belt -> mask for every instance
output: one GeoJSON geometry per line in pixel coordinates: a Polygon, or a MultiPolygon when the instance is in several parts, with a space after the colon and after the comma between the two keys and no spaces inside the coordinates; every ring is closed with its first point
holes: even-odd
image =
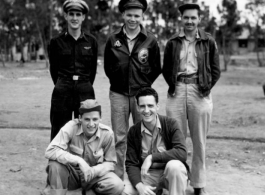
{"type": "Polygon", "coordinates": [[[74,75],[71,77],[60,77],[61,79],[66,80],[75,80],[73,81],[82,80],[89,80],[89,77],[85,76],[74,75]]]}
{"type": "Polygon", "coordinates": [[[199,82],[198,83],[198,78],[191,78],[182,76],[178,76],[180,77],[177,77],[177,81],[187,84],[198,84],[199,82]]]}

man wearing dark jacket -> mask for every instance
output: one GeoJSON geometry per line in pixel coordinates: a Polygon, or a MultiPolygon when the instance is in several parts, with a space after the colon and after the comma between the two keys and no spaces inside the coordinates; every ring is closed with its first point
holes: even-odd
{"type": "Polygon", "coordinates": [[[182,130],[185,136],[187,136],[187,121],[193,145],[193,154],[191,172],[191,186],[193,186],[195,194],[200,195],[207,194],[204,188],[206,185],[206,170],[205,159],[206,137],[210,125],[213,105],[211,95],[211,90],[218,80],[220,76],[219,59],[218,51],[216,43],[212,36],[197,27],[200,21],[200,7],[196,4],[185,4],[179,7],[179,9],[182,15],[182,21],[184,25],[184,31],[183,29],[169,40],[166,46],[164,54],[163,75],[169,87],[168,92],[168,96],[166,106],[167,117],[168,116],[177,120],[178,129],[182,130]]]}
{"type": "Polygon", "coordinates": [[[104,56],[104,67],[106,75],[109,79],[110,83],[110,91],[109,95],[111,107],[111,118],[112,128],[115,134],[116,148],[118,162],[116,168],[117,175],[123,178],[126,147],[126,138],[129,125],[129,118],[131,112],[134,124],[140,120],[140,116],[136,108],[135,95],[138,90],[143,87],[150,87],[159,75],[161,72],[160,53],[156,38],[153,34],[145,29],[141,24],[143,18],[143,14],[147,8],[147,4],[146,0],[120,0],[119,5],[119,9],[124,20],[124,26],[111,34],[107,41],[104,56]]]}
{"type": "Polygon", "coordinates": [[[48,47],[50,66],[50,73],[55,86],[52,94],[50,116],[51,126],[51,140],[55,137],[61,128],[67,122],[72,119],[73,112],[76,119],[79,114],[78,110],[81,102],[87,99],[95,99],[93,84],[96,75],[98,46],[95,38],[91,35],[82,31],[81,28],[83,22],[88,11],[88,6],[84,0],[66,0],[63,5],[64,15],[68,25],[67,31],[62,33],[56,37],[52,38],[48,47]]]}
{"type": "MultiPolygon", "coordinates": [[[[186,163],[187,153],[184,136],[181,131],[177,127],[177,121],[173,119],[156,114],[159,109],[157,92],[151,88],[142,88],[137,93],[136,98],[138,106],[142,119],[143,120],[130,128],[127,139],[126,170],[130,181],[133,187],[135,187],[140,195],[146,194],[150,195],[161,194],[164,187],[169,190],[169,195],[185,195],[185,191],[187,187],[187,172],[188,167],[186,163]]],[[[125,187],[124,193],[129,194],[135,194],[135,190],[129,190],[125,187]]]]}

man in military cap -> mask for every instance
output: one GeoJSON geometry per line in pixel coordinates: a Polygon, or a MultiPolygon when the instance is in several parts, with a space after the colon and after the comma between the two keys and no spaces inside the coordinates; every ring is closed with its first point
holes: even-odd
{"type": "Polygon", "coordinates": [[[108,39],[106,45],[104,57],[104,66],[105,72],[110,82],[110,91],[109,95],[111,107],[111,117],[112,127],[115,134],[116,148],[118,163],[116,169],[116,173],[123,179],[126,148],[126,138],[129,126],[129,118],[131,112],[134,124],[140,120],[140,115],[137,109],[135,98],[134,96],[139,89],[143,87],[150,87],[159,75],[161,73],[160,52],[155,36],[141,25],[143,19],[143,15],[147,8],[147,4],[146,0],[120,0],[118,7],[124,21],[124,25],[119,29],[112,33],[108,39]]]}
{"type": "Polygon", "coordinates": [[[54,138],[62,126],[72,118],[73,112],[75,117],[78,117],[78,110],[80,102],[87,99],[94,99],[95,97],[93,86],[92,86],[95,79],[97,64],[97,59],[98,47],[96,39],[91,35],[82,31],[81,26],[85,19],[85,15],[88,11],[88,6],[84,0],[66,0],[63,5],[64,15],[65,19],[67,22],[68,26],[67,30],[51,40],[48,49],[50,64],[50,73],[55,86],[52,95],[51,102],[50,119],[52,128],[51,129],[51,140],[54,138]]]}
{"type": "Polygon", "coordinates": [[[97,194],[107,194],[118,195],[122,193],[124,186],[122,181],[113,171],[117,161],[116,157],[115,146],[113,131],[108,126],[101,124],[101,107],[96,100],[91,99],[82,102],[79,111],[80,114],[79,119],[72,120],[65,124],[49,145],[45,153],[45,157],[49,159],[49,163],[47,169],[48,177],[47,181],[48,185],[44,191],[46,194],[55,195],[65,195],[68,190],[71,191],[82,187],[83,192],[90,190],[90,194],[94,192],[97,194]]]}
{"type": "Polygon", "coordinates": [[[220,77],[219,57],[217,45],[215,41],[211,35],[198,28],[198,25],[200,21],[200,7],[196,4],[185,4],[179,7],[182,17],[182,22],[185,28],[173,36],[167,43],[164,54],[163,75],[169,87],[168,92],[168,96],[166,106],[166,112],[168,116],[177,120],[178,128],[183,131],[184,135],[187,136],[187,127],[189,128],[191,138],[193,145],[193,152],[190,183],[194,189],[195,195],[203,195],[207,194],[205,190],[206,182],[206,167],[205,163],[206,137],[210,126],[213,106],[211,94],[211,90],[214,86],[220,77]]]}

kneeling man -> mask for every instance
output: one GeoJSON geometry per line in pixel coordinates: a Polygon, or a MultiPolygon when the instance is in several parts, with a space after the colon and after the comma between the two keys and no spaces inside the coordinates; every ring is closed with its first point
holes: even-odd
{"type": "Polygon", "coordinates": [[[113,131],[107,126],[100,123],[101,119],[101,107],[96,100],[91,99],[82,102],[79,111],[80,114],[79,119],[75,119],[70,121],[63,126],[59,132],[49,145],[44,156],[49,159],[48,169],[48,177],[47,182],[50,189],[50,194],[56,194],[65,195],[67,191],[82,188],[83,192],[91,190],[98,194],[118,195],[122,193],[124,185],[120,178],[113,172],[117,161],[116,157],[115,146],[113,131]]]}
{"type": "MultiPolygon", "coordinates": [[[[142,120],[130,128],[128,136],[126,159],[126,169],[130,181],[137,190],[139,195],[143,195],[145,194],[150,195],[161,194],[164,188],[168,190],[170,195],[184,195],[187,187],[188,173],[188,165],[186,164],[187,154],[184,135],[182,133],[177,127],[176,120],[164,116],[158,115],[159,106],[158,101],[158,93],[153,89],[148,87],[140,89],[137,94],[136,97],[138,108],[141,114],[142,120]]],[[[127,194],[137,194],[136,192],[127,194]]]]}

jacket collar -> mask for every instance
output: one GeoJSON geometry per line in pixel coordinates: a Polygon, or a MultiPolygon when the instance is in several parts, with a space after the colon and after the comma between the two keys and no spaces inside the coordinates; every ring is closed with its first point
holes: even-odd
{"type": "MultiPolygon", "coordinates": [[[[125,25],[124,25],[118,29],[117,30],[113,32],[113,34],[120,35],[124,35],[123,29],[125,25]]],[[[145,28],[140,24],[141,31],[140,32],[138,35],[138,37],[140,33],[141,34],[145,35],[146,38],[147,36],[147,32],[145,28]]]]}
{"type": "MultiPolygon", "coordinates": [[[[89,41],[85,35],[84,31],[81,31],[81,33],[78,39],[83,39],[84,38],[88,43],[89,41]]],[[[65,35],[65,39],[67,36],[71,36],[73,38],[71,34],[67,31],[66,31],[64,35],[65,35]]]]}
{"type": "MultiPolygon", "coordinates": [[[[205,40],[209,39],[206,33],[201,29],[199,27],[197,31],[199,38],[198,40],[203,39],[201,40],[205,40]]],[[[183,37],[184,30],[181,30],[181,31],[173,35],[170,39],[174,39],[178,38],[183,37]]]]}

